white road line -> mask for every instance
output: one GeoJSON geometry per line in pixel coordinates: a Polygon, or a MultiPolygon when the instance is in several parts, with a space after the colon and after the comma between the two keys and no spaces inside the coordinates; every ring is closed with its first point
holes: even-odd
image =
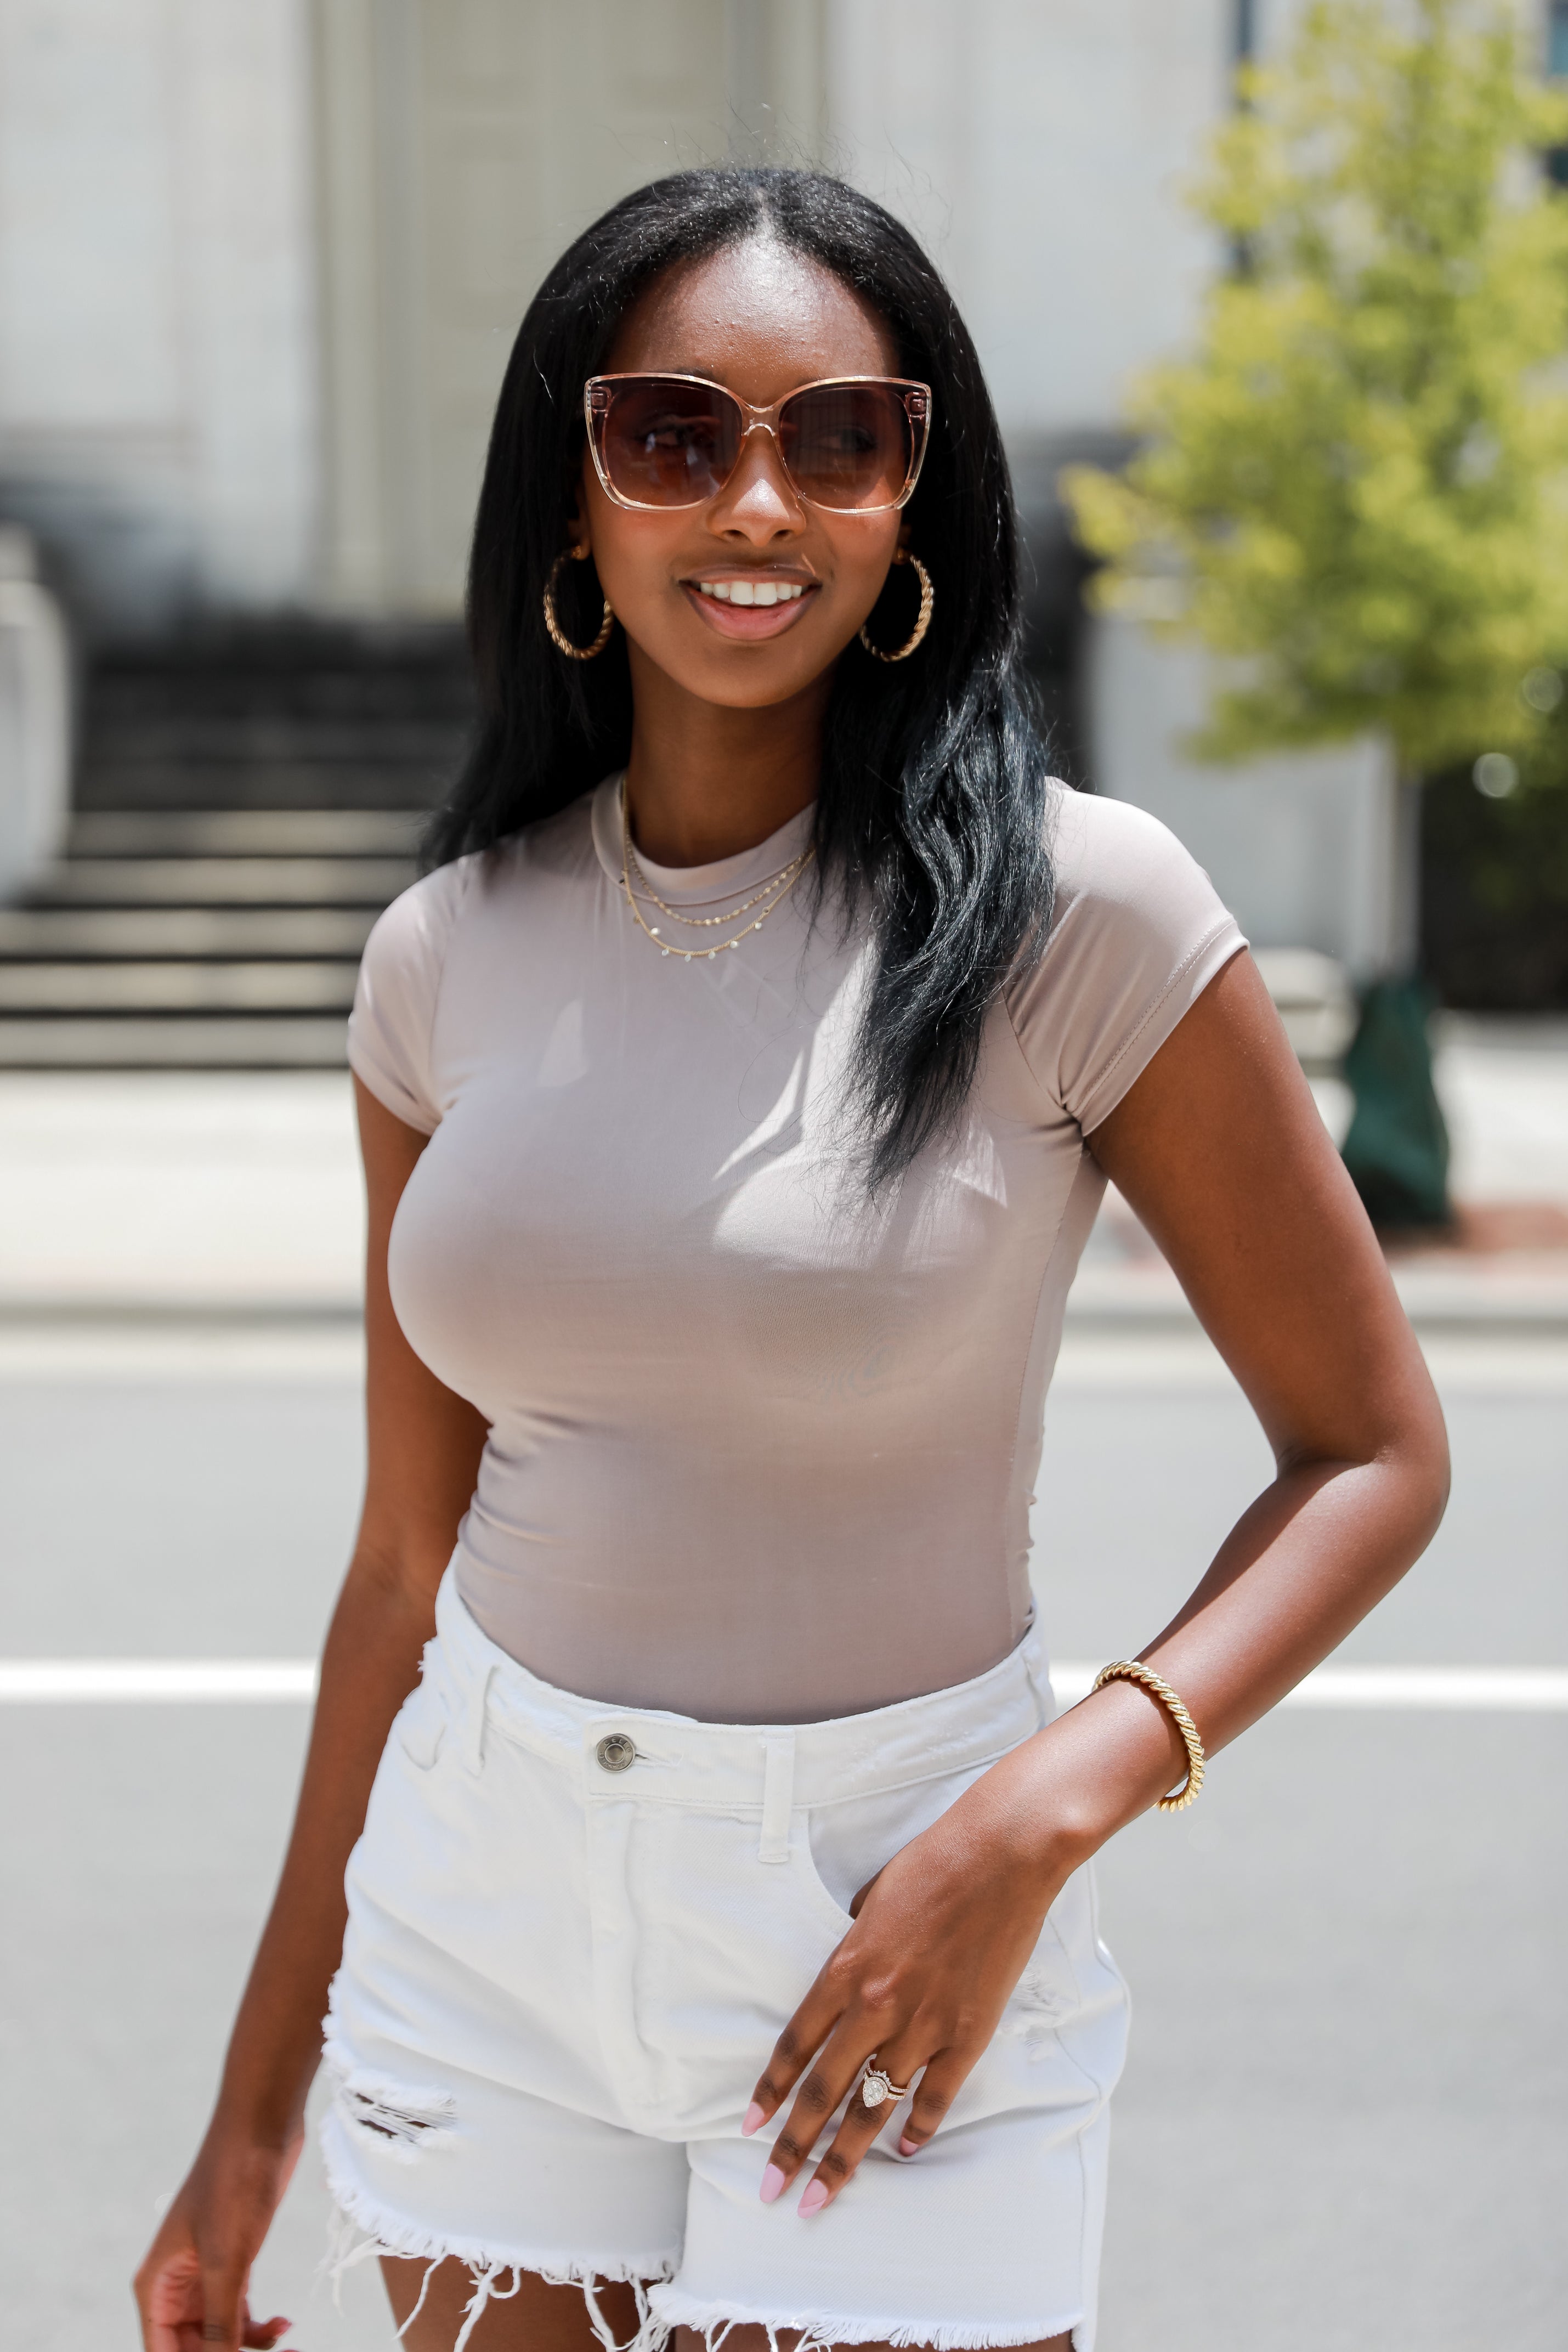
{"type": "MultiPolygon", "coordinates": [[[[1286,1707],[1435,1710],[1568,1711],[1568,1668],[1511,1666],[1329,1664],[1313,1671],[1280,1703],[1286,1707]]],[[[1098,1669],[1076,1660],[1053,1664],[1051,1680],[1059,1700],[1070,1704],[1087,1693],[1098,1669]]]]}
{"type": "MultiPolygon", "coordinates": [[[[310,1660],[0,1659],[0,1703],[64,1703],[306,1702],[315,1696],[318,1668],[310,1660]]],[[[1325,1708],[1523,1711],[1568,1711],[1568,1667],[1333,1664],[1317,1669],[1281,1703],[1287,1706],[1325,1708]]],[[[1070,1704],[1086,1694],[1098,1668],[1082,1661],[1059,1661],[1051,1676],[1059,1700],[1070,1704]]]]}
{"type": "Polygon", "coordinates": [[[297,1702],[313,1699],[317,1682],[317,1665],[310,1660],[224,1659],[207,1660],[109,1659],[0,1660],[0,1703],[103,1702],[297,1702]]]}
{"type": "MultiPolygon", "coordinates": [[[[77,1382],[261,1385],[358,1386],[365,1374],[362,1336],[349,1318],[265,1327],[172,1319],[165,1323],[30,1316],[5,1298],[0,1282],[0,1386],[57,1387],[77,1382]]],[[[1216,1350],[1197,1328],[1166,1334],[1131,1333],[1090,1324],[1068,1328],[1057,1362],[1052,1395],[1127,1391],[1134,1395],[1224,1394],[1241,1402],[1238,1384],[1216,1350]]],[[[1422,1349],[1443,1397],[1568,1395],[1568,1340],[1559,1332],[1521,1325],[1511,1335],[1499,1330],[1427,1332],[1422,1349]]]]}

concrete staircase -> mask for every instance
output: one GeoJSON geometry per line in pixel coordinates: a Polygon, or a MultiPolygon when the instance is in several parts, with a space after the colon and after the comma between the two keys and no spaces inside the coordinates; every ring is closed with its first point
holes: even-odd
{"type": "Polygon", "coordinates": [[[23,904],[0,908],[0,1068],[293,1068],[340,1066],[358,956],[377,913],[413,877],[421,819],[460,761],[471,719],[471,692],[462,646],[450,630],[368,635],[339,631],[237,637],[99,663],[90,677],[68,855],[23,904]]]}

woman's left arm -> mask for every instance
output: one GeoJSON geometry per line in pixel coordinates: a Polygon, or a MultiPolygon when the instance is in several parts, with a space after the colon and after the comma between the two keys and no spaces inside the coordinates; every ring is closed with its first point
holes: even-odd
{"type": "MultiPolygon", "coordinates": [[[[1270,1709],[1377,1603],[1430,1541],[1447,1500],[1448,1454],[1440,1407],[1368,1222],[1321,1119],[1251,957],[1239,953],[1207,988],[1089,1144],[1164,1252],[1204,1325],[1250,1400],[1274,1451],[1278,1475],[1233,1528],[1204,1578],[1168,1626],[1137,1654],[1181,1694],[1211,1755],[1270,1709]]],[[[756,2130],[796,2093],[763,2192],[780,2195],[872,2053],[895,2083],[925,2069],[900,2144],[910,2154],[929,2139],[993,2033],[1056,1895],[1072,1870],[1186,1774],[1186,1750],[1163,1706],[1138,1685],[1120,1680],[1093,1694],[993,1767],[929,1830],[899,1852],[856,1900],[856,1925],[831,1958],[775,2049],[747,2123],[756,2130]]],[[[855,2099],[806,2189],[801,2209],[813,2210],[840,2192],[887,2116],[855,2099]]]]}

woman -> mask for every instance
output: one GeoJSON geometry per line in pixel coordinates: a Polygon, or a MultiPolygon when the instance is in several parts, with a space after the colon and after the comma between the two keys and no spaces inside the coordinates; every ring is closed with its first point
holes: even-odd
{"type": "Polygon", "coordinates": [[[138,2280],[147,2346],[272,2345],[287,2323],[249,2319],[245,2279],[297,2156],[328,1996],[329,2183],[415,2352],[708,2342],[1091,2347],[1110,2094],[1123,2058],[1125,1993],[1094,1928],[1089,1857],[1273,1704],[1361,1618],[1428,1541],[1447,1476],[1439,1412],[1380,1258],[1233,922],[1180,846],[1145,814],[1053,786],[1019,687],[1013,524],[1002,451],[972,346],[925,257],[877,205],[826,177],[729,170],[678,175],[626,199],[567,252],[524,320],[504,386],[477,517],[469,608],[484,715],[475,756],[434,832],[434,869],[382,917],[367,952],[350,1033],[370,1201],[368,1496],[330,1633],[298,1822],[204,2145],[138,2280]],[[1066,1290],[1108,1175],[1152,1230],[1263,1421],[1280,1465],[1174,1622],[1082,1704],[1056,1714],[1030,1610],[1028,1510],[1066,1290]]]}

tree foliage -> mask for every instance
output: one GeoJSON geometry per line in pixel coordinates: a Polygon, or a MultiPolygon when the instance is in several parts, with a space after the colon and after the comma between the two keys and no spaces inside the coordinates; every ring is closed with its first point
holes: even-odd
{"type": "Polygon", "coordinates": [[[1082,540],[1105,561],[1092,591],[1102,605],[1134,602],[1152,570],[1172,575],[1182,628],[1239,660],[1198,749],[1218,758],[1383,729],[1408,771],[1425,771],[1498,747],[1525,749],[1538,721],[1519,688],[1526,673],[1568,651],[1568,202],[1540,168],[1539,152],[1568,137],[1568,100],[1537,82],[1514,15],[1455,0],[1418,0],[1399,20],[1365,0],[1317,0],[1279,66],[1244,74],[1239,110],[1219,132],[1195,202],[1237,257],[1209,292],[1196,353],[1148,374],[1133,406],[1143,445],[1124,476],[1074,467],[1062,479],[1082,540]]]}

